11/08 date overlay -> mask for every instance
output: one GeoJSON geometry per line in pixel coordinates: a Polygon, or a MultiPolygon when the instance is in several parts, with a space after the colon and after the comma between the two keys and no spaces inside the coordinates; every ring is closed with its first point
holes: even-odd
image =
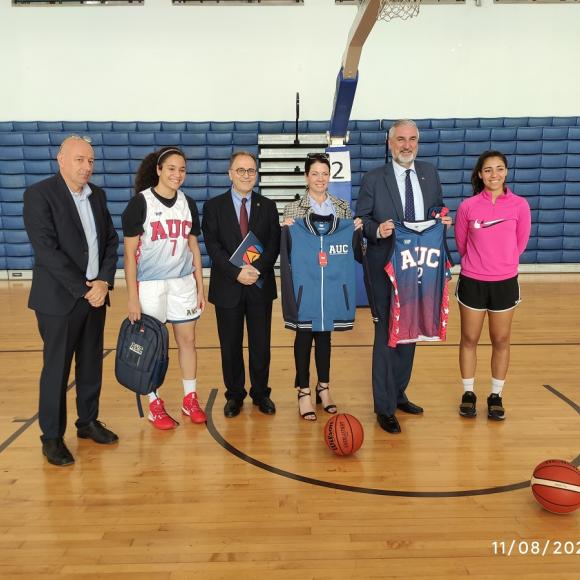
{"type": "Polygon", "coordinates": [[[570,556],[575,555],[580,557],[580,540],[553,540],[549,539],[537,540],[519,540],[514,539],[505,541],[491,541],[491,547],[493,555],[504,556],[524,556],[528,555],[537,556],[551,556],[555,555],[570,556]]]}

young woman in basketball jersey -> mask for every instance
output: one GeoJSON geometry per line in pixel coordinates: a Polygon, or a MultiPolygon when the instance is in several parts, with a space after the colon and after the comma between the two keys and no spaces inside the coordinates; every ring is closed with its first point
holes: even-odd
{"type": "MultiPolygon", "coordinates": [[[[128,317],[133,322],[140,318],[141,312],[171,323],[178,347],[184,392],[182,411],[194,423],[204,423],[207,417],[199,404],[196,391],[197,360],[195,344],[195,324],[205,306],[202,278],[201,254],[197,238],[200,232],[199,217],[195,202],[180,190],[186,176],[186,158],[182,151],[174,147],[166,147],[147,156],[138,169],[135,182],[135,194],[122,215],[125,274],[128,293],[128,317]]],[[[157,429],[173,429],[177,423],[166,411],[162,400],[153,392],[149,397],[149,419],[157,429]]]]}
{"type": "MultiPolygon", "coordinates": [[[[323,405],[324,410],[331,414],[337,413],[337,408],[332,399],[329,388],[329,380],[331,349],[331,331],[317,332],[301,329],[296,331],[294,347],[296,374],[295,385],[297,389],[299,412],[303,419],[313,421],[317,419],[312,402],[309,381],[310,360],[313,341],[315,350],[315,360],[318,377],[316,388],[316,402],[323,405]]],[[[282,226],[291,226],[296,218],[302,218],[311,213],[323,216],[334,215],[340,219],[352,219],[352,213],[348,203],[330,194],[327,189],[330,178],[330,162],[327,154],[309,154],[305,163],[306,192],[301,199],[285,205],[282,226]]],[[[359,219],[356,224],[362,225],[359,219]]]]}
{"type": "Polygon", "coordinates": [[[490,337],[492,346],[491,365],[491,392],[487,400],[489,419],[502,420],[506,417],[502,401],[502,392],[509,364],[511,326],[515,308],[520,301],[518,274],[519,257],[524,251],[529,239],[531,227],[531,214],[529,205],[525,199],[516,195],[505,185],[508,169],[506,156],[497,151],[486,151],[479,158],[472,174],[473,197],[462,202],[458,209],[455,224],[455,235],[458,251],[461,256],[461,273],[457,284],[456,295],[460,306],[461,332],[459,360],[464,392],[459,409],[460,416],[476,417],[476,396],[474,390],[474,381],[477,359],[477,348],[487,311],[490,337]]]}

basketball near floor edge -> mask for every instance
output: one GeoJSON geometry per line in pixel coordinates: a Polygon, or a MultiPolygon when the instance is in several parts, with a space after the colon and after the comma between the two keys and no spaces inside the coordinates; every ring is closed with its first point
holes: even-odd
{"type": "Polygon", "coordinates": [[[564,514],[574,512],[580,505],[580,471],[573,464],[563,460],[553,459],[542,462],[535,468],[531,482],[531,486],[534,497],[543,508],[553,513],[564,514]]]}

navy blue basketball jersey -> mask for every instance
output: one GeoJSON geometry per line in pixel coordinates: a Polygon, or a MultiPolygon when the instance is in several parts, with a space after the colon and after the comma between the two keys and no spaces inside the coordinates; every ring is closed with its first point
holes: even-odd
{"type": "Polygon", "coordinates": [[[391,348],[401,344],[423,341],[445,341],[449,308],[448,282],[451,277],[451,262],[445,240],[445,227],[440,221],[428,220],[429,221],[395,223],[392,254],[385,267],[387,273],[392,284],[388,344],[391,348]]]}

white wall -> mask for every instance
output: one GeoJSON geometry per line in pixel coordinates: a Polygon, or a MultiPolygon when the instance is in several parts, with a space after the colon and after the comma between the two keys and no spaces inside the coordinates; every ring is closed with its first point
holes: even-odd
{"type": "MultiPolygon", "coordinates": [[[[335,6],[332,0],[306,0],[304,7],[213,6],[171,7],[169,0],[146,0],[145,7],[95,7],[11,8],[9,0],[0,2],[0,120],[264,120],[293,119],[295,91],[300,91],[303,119],[326,119],[330,116],[336,76],[356,6],[335,6]]],[[[376,24],[362,53],[359,85],[352,118],[580,115],[580,5],[494,5],[492,0],[483,0],[480,8],[471,0],[465,5],[422,6],[418,19],[376,24]]]]}

